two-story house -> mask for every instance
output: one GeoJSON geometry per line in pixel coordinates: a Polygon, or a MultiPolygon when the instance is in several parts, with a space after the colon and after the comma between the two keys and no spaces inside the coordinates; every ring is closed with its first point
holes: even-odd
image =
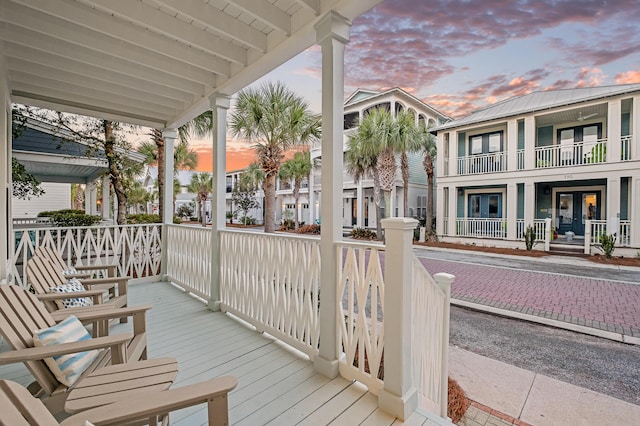
{"type": "Polygon", "coordinates": [[[538,92],[500,102],[435,128],[437,136],[437,234],[444,241],[515,247],[521,247],[527,225],[535,227],[538,240],[546,240],[546,244],[580,242],[586,237],[585,251],[598,242],[601,234],[616,234],[618,246],[632,254],[636,253],[640,242],[640,84],[621,85],[538,92]]]}

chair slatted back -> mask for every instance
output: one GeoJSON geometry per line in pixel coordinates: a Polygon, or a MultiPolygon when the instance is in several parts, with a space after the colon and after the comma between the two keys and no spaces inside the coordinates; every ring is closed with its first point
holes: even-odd
{"type": "Polygon", "coordinates": [[[0,424],[5,425],[27,426],[29,425],[50,426],[59,425],[59,424],[41,401],[35,398],[23,387],[14,382],[4,380],[0,380],[0,406],[4,408],[0,412],[0,424]]]}
{"type": "MultiPolygon", "coordinates": [[[[63,284],[67,281],[62,274],[57,272],[59,270],[52,265],[50,261],[38,255],[35,255],[27,261],[26,268],[27,278],[28,282],[32,287],[35,293],[41,295],[51,293],[51,287],[58,286],[63,284]]],[[[53,312],[59,309],[58,305],[53,301],[45,301],[44,304],[49,312],[53,312]]]]}
{"type": "Polygon", "coordinates": [[[55,270],[63,271],[69,268],[71,266],[66,264],[61,256],[52,247],[44,246],[38,246],[35,251],[35,255],[39,256],[39,257],[47,259],[55,266],[55,270]]]}
{"type": "MultiPolygon", "coordinates": [[[[50,327],[56,323],[44,306],[35,296],[19,286],[11,285],[0,285],[0,332],[13,349],[21,349],[34,347],[33,334],[35,330],[50,327]]],[[[60,384],[43,360],[36,361],[25,361],[25,365],[40,385],[50,395],[60,384]]]]}

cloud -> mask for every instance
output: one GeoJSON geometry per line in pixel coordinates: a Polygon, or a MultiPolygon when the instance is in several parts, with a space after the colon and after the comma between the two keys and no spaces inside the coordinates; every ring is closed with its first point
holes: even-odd
{"type": "Polygon", "coordinates": [[[591,68],[583,67],[578,74],[577,79],[577,83],[575,83],[575,87],[591,87],[601,85],[606,78],[606,76],[601,69],[597,68],[591,68]]]}
{"type": "Polygon", "coordinates": [[[615,84],[625,84],[640,83],[640,68],[637,69],[619,73],[615,74],[615,84]]]}

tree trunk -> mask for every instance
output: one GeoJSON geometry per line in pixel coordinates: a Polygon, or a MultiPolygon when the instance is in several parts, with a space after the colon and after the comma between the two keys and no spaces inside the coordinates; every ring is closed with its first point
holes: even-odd
{"type": "Polygon", "coordinates": [[[406,152],[402,152],[401,157],[401,171],[403,182],[404,189],[403,192],[403,217],[408,217],[409,212],[408,205],[408,195],[409,173],[409,166],[408,157],[406,152]]]}
{"type": "Polygon", "coordinates": [[[263,188],[265,199],[265,208],[264,231],[266,233],[275,233],[275,188],[276,174],[278,173],[269,172],[266,176],[263,184],[263,188]]]}
{"type": "Polygon", "coordinates": [[[122,181],[121,175],[117,165],[116,156],[118,155],[115,151],[114,146],[115,142],[114,139],[112,122],[108,120],[104,120],[103,122],[105,133],[105,154],[107,158],[111,182],[117,199],[118,206],[117,223],[120,225],[126,224],[126,206],[127,202],[126,193],[122,181]]]}
{"type": "Polygon", "coordinates": [[[161,131],[157,129],[153,129],[154,135],[154,140],[156,144],[157,148],[157,156],[158,174],[157,178],[158,188],[158,212],[162,220],[164,204],[164,188],[165,184],[164,180],[165,170],[165,146],[161,131]]]}
{"type": "Polygon", "coordinates": [[[430,236],[433,234],[433,186],[434,176],[433,157],[426,153],[423,162],[423,166],[427,175],[428,188],[427,201],[427,206],[426,221],[425,225],[430,236]]]}
{"type": "Polygon", "coordinates": [[[374,186],[373,189],[373,195],[374,203],[376,207],[376,236],[379,241],[383,240],[382,239],[382,228],[381,224],[382,214],[380,203],[381,203],[381,198],[380,193],[381,191],[380,186],[380,182],[377,170],[374,169],[372,174],[374,186]]]}
{"type": "Polygon", "coordinates": [[[206,214],[206,197],[204,197],[204,200],[201,196],[201,210],[202,208],[201,214],[201,218],[203,227],[206,227],[206,223],[207,219],[206,214]]]}
{"type": "Polygon", "coordinates": [[[294,209],[294,230],[298,230],[299,228],[299,224],[298,207],[299,197],[300,183],[297,179],[294,183],[294,188],[293,193],[295,202],[294,209]]]}

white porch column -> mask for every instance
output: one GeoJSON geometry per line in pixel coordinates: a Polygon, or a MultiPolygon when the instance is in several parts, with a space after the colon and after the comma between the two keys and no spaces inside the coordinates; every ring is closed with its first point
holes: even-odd
{"type": "Polygon", "coordinates": [[[9,259],[13,246],[14,237],[11,213],[11,202],[12,190],[11,171],[12,145],[10,129],[11,129],[11,118],[10,113],[11,109],[9,96],[5,83],[5,77],[1,77],[0,83],[0,164],[5,166],[0,173],[0,188],[2,192],[0,195],[0,284],[8,279],[8,275],[10,272],[9,259]]]}
{"type": "Polygon", "coordinates": [[[616,229],[610,229],[610,226],[607,226],[607,234],[619,233],[620,201],[620,178],[617,176],[607,177],[606,200],[606,217],[608,225],[617,224],[616,229]]]}
{"type": "Polygon", "coordinates": [[[456,130],[449,133],[450,136],[449,141],[449,176],[458,176],[458,154],[459,134],[456,130]]]}
{"type": "Polygon", "coordinates": [[[630,243],[632,247],[640,247],[640,177],[635,177],[630,180],[631,190],[630,216],[629,217],[631,225],[631,241],[630,243]]]}
{"type": "Polygon", "coordinates": [[[507,210],[507,239],[512,241],[516,239],[517,221],[517,185],[514,181],[513,183],[507,183],[507,192],[506,196],[507,210]]]}
{"type": "Polygon", "coordinates": [[[621,100],[618,99],[608,102],[607,139],[607,153],[606,158],[607,162],[621,162],[621,100]]]}
{"type": "Polygon", "coordinates": [[[111,211],[110,188],[110,184],[109,179],[103,176],[102,183],[102,194],[101,203],[102,209],[101,214],[102,220],[111,220],[111,211]]]}
{"type": "Polygon", "coordinates": [[[165,279],[167,272],[168,246],[168,240],[167,236],[168,230],[168,225],[173,223],[173,190],[174,168],[174,143],[177,136],[177,129],[163,129],[162,133],[162,137],[164,141],[165,150],[164,173],[163,207],[163,211],[158,211],[163,225],[162,244],[161,276],[165,279]]]}
{"type": "Polygon", "coordinates": [[[442,153],[442,155],[437,155],[435,160],[437,174],[440,176],[448,176],[449,170],[445,170],[445,155],[448,151],[450,154],[450,149],[445,148],[445,145],[447,142],[445,135],[445,133],[441,132],[436,137],[436,145],[437,153],[442,153]]]}
{"type": "Polygon", "coordinates": [[[535,117],[529,116],[524,118],[524,167],[528,170],[535,169],[536,165],[535,153],[536,135],[535,121],[535,117]]]}
{"type": "Polygon", "coordinates": [[[87,182],[85,186],[84,194],[85,204],[85,213],[89,215],[97,215],[96,203],[97,205],[97,188],[96,184],[93,180],[92,182],[87,182]]]}
{"type": "MultiPolygon", "coordinates": [[[[445,230],[444,226],[444,220],[447,215],[445,214],[447,210],[448,206],[445,205],[445,198],[444,194],[445,188],[440,186],[436,187],[436,210],[434,214],[436,218],[441,218],[436,220],[436,236],[442,236],[445,230]]],[[[447,220],[451,220],[450,214],[447,220]]]]}
{"type": "Polygon", "coordinates": [[[330,11],[315,24],[317,43],[321,45],[322,53],[322,172],[321,179],[322,200],[321,207],[321,275],[320,340],[319,354],[314,361],[315,370],[330,378],[338,376],[337,305],[337,255],[335,242],[342,239],[343,148],[344,46],[349,42],[351,22],[334,11],[330,11]]]}
{"type": "Polygon", "coordinates": [[[505,139],[504,144],[504,148],[507,152],[507,171],[517,171],[517,160],[518,142],[517,121],[516,119],[512,119],[507,121],[507,130],[505,139]]]}
{"type": "Polygon", "coordinates": [[[633,103],[631,111],[631,122],[632,128],[631,132],[632,136],[631,143],[631,159],[636,160],[640,159],[640,96],[633,96],[633,103]]]}
{"type": "Polygon", "coordinates": [[[417,390],[412,384],[411,367],[412,346],[411,335],[411,300],[412,296],[411,285],[412,250],[413,230],[418,226],[418,220],[407,218],[387,218],[382,220],[382,226],[385,231],[386,248],[385,253],[385,268],[384,272],[385,292],[384,303],[385,313],[383,326],[385,339],[385,372],[384,387],[378,393],[378,406],[383,410],[403,420],[407,419],[417,406],[417,390]]]}
{"type": "Polygon", "coordinates": [[[531,182],[526,182],[524,186],[524,210],[525,230],[527,226],[533,226],[534,221],[535,217],[535,185],[531,182]]]}
{"type": "Polygon", "coordinates": [[[210,105],[212,110],[213,122],[213,180],[212,184],[213,194],[211,201],[211,270],[210,297],[207,308],[214,311],[220,311],[221,295],[220,289],[221,283],[220,255],[221,251],[220,240],[220,231],[225,229],[226,185],[226,122],[227,114],[230,104],[230,98],[222,95],[215,95],[210,97],[210,105]]]}
{"type": "Polygon", "coordinates": [[[448,236],[452,237],[456,235],[457,215],[457,211],[458,193],[457,195],[458,188],[454,186],[449,188],[449,193],[448,226],[448,236]]]}
{"type": "Polygon", "coordinates": [[[360,228],[364,228],[364,201],[365,203],[363,191],[362,179],[360,179],[357,184],[356,191],[357,212],[357,216],[356,227],[360,228]]]}
{"type": "Polygon", "coordinates": [[[316,216],[315,206],[316,198],[315,189],[314,191],[315,181],[314,172],[313,169],[309,177],[309,224],[315,224],[316,216]]]}

